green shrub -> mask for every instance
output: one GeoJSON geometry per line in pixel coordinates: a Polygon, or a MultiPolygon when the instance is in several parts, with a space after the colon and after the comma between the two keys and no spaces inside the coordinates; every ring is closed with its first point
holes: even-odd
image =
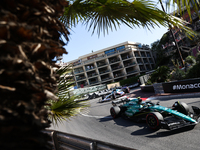
{"type": "Polygon", "coordinates": [[[184,71],[178,68],[177,68],[172,72],[172,76],[171,74],[170,80],[180,80],[184,79],[186,74],[185,73],[184,71]]]}
{"type": "Polygon", "coordinates": [[[138,75],[140,76],[137,76],[126,79],[120,81],[120,85],[122,86],[128,84],[132,84],[138,82],[139,77],[143,75],[138,75]]]}
{"type": "Polygon", "coordinates": [[[167,81],[170,77],[170,73],[169,75],[170,70],[169,67],[165,66],[162,66],[158,68],[151,74],[148,82],[151,83],[149,82],[154,83],[159,83],[167,81]]]}
{"type": "Polygon", "coordinates": [[[185,79],[186,78],[187,79],[192,78],[196,78],[200,77],[200,63],[197,63],[191,68],[190,69],[186,75],[185,79]]]}

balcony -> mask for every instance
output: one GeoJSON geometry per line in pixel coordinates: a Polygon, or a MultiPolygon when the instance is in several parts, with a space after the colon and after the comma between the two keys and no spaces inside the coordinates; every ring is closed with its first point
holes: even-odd
{"type": "Polygon", "coordinates": [[[111,70],[103,70],[98,72],[100,73],[98,74],[101,74],[109,72],[111,70]]]}
{"type": "Polygon", "coordinates": [[[116,58],[114,59],[109,60],[110,65],[112,63],[114,63],[120,61],[120,59],[116,58]]]}
{"type": "Polygon", "coordinates": [[[121,60],[129,59],[133,57],[132,55],[126,55],[128,56],[124,56],[120,57],[123,59],[121,60]]]}
{"type": "Polygon", "coordinates": [[[101,63],[96,65],[99,67],[104,66],[108,64],[106,63],[101,63]]]}
{"type": "Polygon", "coordinates": [[[124,73],[114,73],[114,78],[118,78],[119,77],[124,76],[124,73]]]}
{"type": "Polygon", "coordinates": [[[129,63],[125,63],[124,66],[125,67],[137,64],[135,62],[131,62],[129,63]]]}
{"type": "Polygon", "coordinates": [[[84,70],[80,70],[78,71],[74,71],[74,74],[78,74],[84,72],[84,70]]]}
{"type": "Polygon", "coordinates": [[[148,53],[147,52],[147,57],[151,57],[152,56],[148,53]]]}
{"type": "Polygon", "coordinates": [[[86,68],[85,66],[86,71],[95,69],[95,67],[93,66],[89,67],[91,66],[87,66],[86,68]]]}
{"type": "Polygon", "coordinates": [[[137,72],[139,71],[134,70],[130,70],[126,72],[128,73],[126,74],[132,74],[137,72]]]}
{"type": "Polygon", "coordinates": [[[112,79],[111,77],[109,77],[101,79],[101,81],[104,81],[112,79]]]}
{"type": "Polygon", "coordinates": [[[91,73],[93,74],[89,74],[88,77],[88,78],[98,75],[97,73],[91,73]]]}
{"type": "Polygon", "coordinates": [[[150,59],[149,62],[152,63],[153,63],[152,59],[150,59]]]}
{"type": "Polygon", "coordinates": [[[142,64],[144,63],[140,60],[141,61],[137,61],[137,63],[141,65],[142,64]]]}
{"type": "Polygon", "coordinates": [[[90,81],[90,85],[100,82],[97,80],[95,81],[90,81]]]}
{"type": "Polygon", "coordinates": [[[79,77],[75,79],[77,80],[77,81],[85,79],[87,77],[79,77]]]}
{"type": "Polygon", "coordinates": [[[122,68],[121,64],[120,66],[113,67],[112,70],[112,71],[115,70],[122,68]]]}
{"type": "Polygon", "coordinates": [[[135,57],[140,57],[139,53],[138,52],[134,52],[135,57]]]}

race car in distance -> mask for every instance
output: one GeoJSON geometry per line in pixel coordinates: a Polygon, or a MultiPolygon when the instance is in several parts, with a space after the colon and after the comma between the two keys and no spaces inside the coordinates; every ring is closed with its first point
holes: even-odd
{"type": "Polygon", "coordinates": [[[165,129],[172,130],[188,126],[194,127],[200,120],[200,110],[197,106],[192,106],[194,113],[193,113],[189,111],[189,107],[186,103],[177,101],[178,102],[175,102],[171,108],[164,107],[159,105],[159,103],[155,104],[150,101],[146,100],[147,101],[142,101],[142,99],[138,98],[124,98],[126,99],[121,99],[113,101],[112,102],[113,107],[110,108],[110,113],[111,115],[114,119],[120,116],[127,118],[132,119],[138,122],[144,120],[151,129],[158,130],[161,128],[165,129]],[[120,105],[118,107],[118,104],[122,104],[120,105]]]}
{"type": "MultiPolygon", "coordinates": [[[[115,99],[126,95],[126,93],[130,93],[130,91],[128,87],[123,87],[125,88],[119,87],[118,88],[114,88],[110,94],[106,95],[102,95],[102,99],[99,100],[100,104],[102,102],[113,100],[115,99]]],[[[126,98],[125,96],[124,98],[126,98]]]]}

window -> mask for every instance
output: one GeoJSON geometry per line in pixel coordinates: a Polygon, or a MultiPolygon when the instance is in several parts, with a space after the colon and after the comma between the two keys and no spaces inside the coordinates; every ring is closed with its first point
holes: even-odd
{"type": "Polygon", "coordinates": [[[124,44],[123,46],[117,47],[116,50],[120,50],[125,49],[125,48],[124,44]]]}

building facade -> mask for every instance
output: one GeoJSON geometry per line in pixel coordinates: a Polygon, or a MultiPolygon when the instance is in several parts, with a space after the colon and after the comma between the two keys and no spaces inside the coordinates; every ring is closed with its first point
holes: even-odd
{"type": "Polygon", "coordinates": [[[132,42],[126,41],[128,42],[121,43],[101,50],[93,52],[89,54],[81,56],[77,59],[69,62],[66,64],[72,64],[73,68],[72,74],[74,77],[76,86],[79,88],[90,86],[92,86],[102,84],[108,84],[113,82],[117,82],[121,80],[140,75],[140,74],[153,70],[155,65],[155,60],[154,62],[153,56],[148,45],[141,45],[140,43],[132,42]]]}
{"type": "MultiPolygon", "coordinates": [[[[196,55],[200,49],[200,38],[199,36],[193,37],[191,38],[193,39],[189,39],[186,35],[181,29],[177,28],[172,28],[174,29],[171,29],[177,43],[182,53],[186,52],[187,53],[185,56],[191,55],[196,56],[196,55]]],[[[191,7],[190,15],[191,13],[191,21],[189,15],[186,9],[183,9],[183,15],[181,16],[184,20],[188,22],[187,26],[189,27],[197,33],[199,34],[200,32],[200,19],[197,13],[191,7]]],[[[174,40],[170,31],[168,32],[167,32],[169,40],[163,46],[164,52],[165,50],[166,55],[169,55],[177,51],[176,46],[174,42],[174,40]]],[[[200,14],[200,11],[199,12],[200,14]]]]}

